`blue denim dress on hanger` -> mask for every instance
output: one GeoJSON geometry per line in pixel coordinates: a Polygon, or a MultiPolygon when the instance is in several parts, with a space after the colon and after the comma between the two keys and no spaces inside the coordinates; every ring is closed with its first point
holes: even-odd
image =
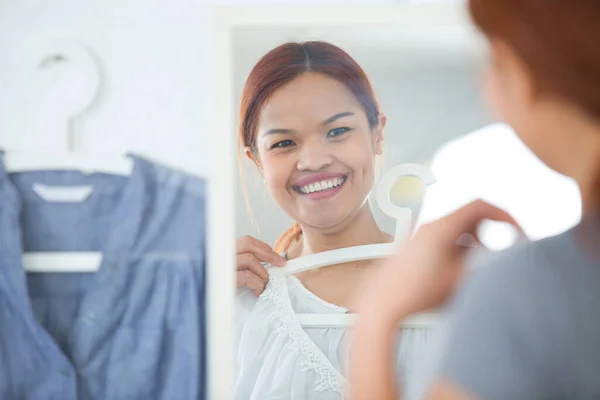
{"type": "Polygon", "coordinates": [[[84,175],[74,171],[7,173],[0,152],[0,400],[125,400],[150,399],[173,400],[205,399],[205,379],[205,184],[203,180],[159,166],[134,156],[134,169],[131,176],[126,177],[103,174],[84,175]],[[94,273],[26,273],[22,265],[23,252],[98,251],[104,255],[100,269],[94,273]],[[92,191],[88,198],[76,203],[45,201],[33,188],[39,184],[54,187],[91,185],[92,191]]]}

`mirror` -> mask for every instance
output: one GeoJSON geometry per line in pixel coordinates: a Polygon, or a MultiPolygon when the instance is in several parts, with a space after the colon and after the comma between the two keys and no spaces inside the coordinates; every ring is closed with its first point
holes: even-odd
{"type": "MultiPolygon", "coordinates": [[[[487,60],[485,48],[462,14],[462,4],[436,3],[370,8],[301,9],[276,14],[246,23],[238,14],[229,28],[233,84],[228,98],[234,120],[242,135],[239,160],[241,173],[235,191],[238,282],[236,325],[237,376],[235,390],[237,398],[265,398],[275,392],[286,398],[338,399],[347,391],[348,330],[337,322],[327,326],[328,314],[332,321],[357,311],[356,296],[374,265],[372,261],[349,262],[287,276],[277,272],[277,266],[269,266],[268,285],[248,259],[271,263],[273,256],[264,258],[265,245],[291,261],[341,248],[394,241],[395,222],[376,207],[374,186],[380,176],[393,167],[408,163],[419,164],[432,172],[436,182],[428,187],[415,177],[399,180],[389,194],[396,205],[410,208],[413,218],[409,231],[438,218],[479,197],[508,210],[533,238],[549,236],[574,226],[580,216],[572,211],[579,200],[577,188],[571,181],[549,170],[527,151],[507,125],[499,124],[487,110],[479,83],[487,60]],[[540,185],[539,199],[530,201],[522,197],[522,189],[533,182],[540,185]],[[261,251],[253,249],[245,234],[263,242],[261,251]],[[373,111],[368,85],[372,85],[379,115],[373,111]],[[562,198],[548,196],[558,186],[564,187],[562,198]],[[308,325],[302,322],[311,314],[322,316],[308,325]],[[547,214],[562,213],[554,221],[544,218],[547,214]],[[536,208],[543,197],[544,208],[536,208]],[[360,78],[363,70],[369,82],[360,78]]],[[[398,364],[407,397],[415,388],[420,361],[426,355],[429,326],[404,329],[398,343],[398,364]]],[[[483,243],[493,250],[512,245],[516,237],[504,226],[488,223],[481,232],[483,243]]]]}

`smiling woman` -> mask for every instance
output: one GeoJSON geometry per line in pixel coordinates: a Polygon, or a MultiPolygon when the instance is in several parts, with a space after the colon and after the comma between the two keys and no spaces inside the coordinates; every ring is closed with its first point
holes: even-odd
{"type": "Polygon", "coordinates": [[[351,214],[358,211],[364,205],[375,180],[375,156],[382,153],[383,130],[386,120],[380,112],[371,84],[361,67],[344,50],[325,42],[286,43],[266,54],[251,72],[242,95],[240,143],[247,156],[253,160],[264,176],[271,194],[280,207],[297,222],[276,244],[275,249],[280,252],[286,251],[308,228],[327,229],[331,233],[348,227],[344,225],[352,222],[351,214]],[[351,186],[342,200],[332,201],[344,186],[351,186]],[[327,202],[316,200],[332,200],[327,202]]]}
{"type": "MultiPolygon", "coordinates": [[[[250,236],[238,241],[238,348],[237,398],[336,399],[345,395],[349,337],[345,329],[302,329],[294,313],[343,313],[356,311],[356,300],[364,285],[378,268],[371,260],[303,272],[286,278],[272,270],[268,274],[261,263],[280,265],[291,259],[338,248],[389,242],[394,239],[379,227],[372,213],[368,198],[376,179],[377,159],[382,153],[383,132],[387,119],[380,109],[368,77],[354,59],[340,48],[326,42],[314,41],[301,43],[286,43],[268,52],[252,69],[242,92],[239,135],[240,151],[254,163],[264,178],[268,191],[280,208],[296,222],[279,240],[274,249],[250,236]]],[[[411,384],[412,363],[425,340],[426,330],[402,331],[398,361],[406,373],[402,380],[407,385],[411,384]]]]}

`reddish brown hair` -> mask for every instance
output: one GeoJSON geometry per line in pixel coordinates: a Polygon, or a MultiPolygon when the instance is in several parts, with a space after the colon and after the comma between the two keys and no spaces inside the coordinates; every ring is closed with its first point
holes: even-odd
{"type": "Polygon", "coordinates": [[[472,19],[477,27],[490,39],[500,39],[511,47],[518,55],[529,69],[538,91],[558,95],[574,103],[596,118],[600,117],[600,0],[469,0],[469,9],[472,19]]]}
{"type": "MultiPolygon", "coordinates": [[[[374,128],[378,125],[379,109],[372,86],[365,72],[351,56],[337,46],[321,41],[310,41],[301,43],[285,43],[275,48],[262,57],[249,74],[242,93],[240,110],[239,143],[240,153],[247,145],[256,155],[256,140],[257,128],[261,110],[272,94],[284,85],[303,74],[309,72],[320,73],[341,82],[346,85],[355,96],[364,109],[370,126],[374,128]]],[[[292,242],[298,239],[301,234],[300,227],[296,222],[292,228],[282,235],[275,245],[275,251],[280,252],[286,251],[292,242]]]]}

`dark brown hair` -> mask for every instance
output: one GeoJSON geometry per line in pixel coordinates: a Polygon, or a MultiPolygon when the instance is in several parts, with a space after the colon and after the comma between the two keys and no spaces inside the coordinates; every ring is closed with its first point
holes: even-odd
{"type": "MultiPolygon", "coordinates": [[[[275,48],[262,57],[249,74],[242,93],[240,109],[239,144],[240,153],[247,146],[256,154],[256,142],[257,128],[261,110],[272,94],[284,85],[303,74],[309,72],[320,73],[341,82],[348,87],[365,110],[369,124],[373,128],[378,125],[379,109],[372,86],[365,72],[353,58],[343,50],[332,44],[321,41],[309,41],[301,43],[292,42],[283,44],[275,48]]],[[[275,246],[275,251],[280,252],[286,251],[294,240],[298,239],[302,231],[296,222],[291,229],[284,233],[275,246]]]]}
{"type": "Polygon", "coordinates": [[[473,22],[489,39],[500,39],[512,48],[522,60],[529,70],[539,92],[545,92],[560,96],[579,106],[594,117],[600,119],[600,0],[469,0],[469,9],[473,22]]]}

